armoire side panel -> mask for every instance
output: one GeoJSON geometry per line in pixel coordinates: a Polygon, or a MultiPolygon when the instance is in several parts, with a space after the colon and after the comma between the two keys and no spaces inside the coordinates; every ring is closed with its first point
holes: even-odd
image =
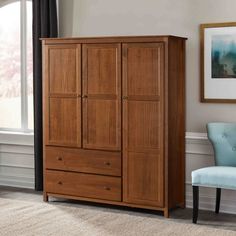
{"type": "Polygon", "coordinates": [[[163,95],[162,91],[163,81],[163,69],[164,47],[163,43],[129,43],[123,45],[123,135],[123,190],[124,196],[123,200],[128,203],[142,204],[163,207],[164,203],[164,171],[163,148],[163,95]]]}
{"type": "Polygon", "coordinates": [[[81,44],[76,45],[57,45],[47,46],[44,55],[45,61],[44,63],[47,68],[44,74],[44,101],[45,141],[45,145],[54,145],[76,147],[81,147],[81,74],[80,76],[81,68],[80,64],[81,62],[81,44]]]}
{"type": "Polygon", "coordinates": [[[119,151],[121,150],[121,88],[121,51],[120,44],[84,44],[83,47],[83,111],[83,148],[119,151]]]}
{"type": "Polygon", "coordinates": [[[168,175],[169,182],[168,187],[168,194],[169,208],[174,208],[178,206],[185,207],[185,114],[185,48],[185,40],[180,39],[176,38],[169,38],[168,62],[169,66],[168,67],[169,78],[168,89],[168,122],[167,120],[169,131],[170,129],[168,140],[168,168],[169,166],[168,175]]]}

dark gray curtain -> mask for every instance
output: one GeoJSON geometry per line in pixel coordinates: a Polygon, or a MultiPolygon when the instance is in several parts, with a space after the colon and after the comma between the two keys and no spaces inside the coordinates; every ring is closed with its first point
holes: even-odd
{"type": "Polygon", "coordinates": [[[34,87],[34,135],[35,169],[35,190],[43,190],[43,153],[42,136],[43,138],[42,129],[42,50],[40,38],[54,37],[58,37],[57,18],[57,11],[56,0],[33,0],[33,73],[34,81],[33,79],[34,87]]]}

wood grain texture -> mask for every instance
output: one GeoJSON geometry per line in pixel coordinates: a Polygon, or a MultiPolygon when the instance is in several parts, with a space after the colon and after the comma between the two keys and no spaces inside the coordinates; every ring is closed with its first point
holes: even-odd
{"type": "Polygon", "coordinates": [[[124,114],[124,124],[127,128],[127,145],[125,145],[129,151],[140,152],[147,152],[160,153],[161,145],[162,134],[162,130],[161,117],[160,118],[161,111],[160,102],[150,101],[134,101],[130,100],[124,100],[124,110],[123,108],[124,114]]]}
{"type": "Polygon", "coordinates": [[[47,170],[45,178],[46,178],[46,184],[45,188],[46,192],[56,193],[61,194],[65,194],[77,196],[92,198],[104,199],[108,200],[121,201],[121,178],[117,177],[111,177],[99,175],[95,175],[79,173],[66,172],[62,171],[55,171],[47,170]]]}
{"type": "Polygon", "coordinates": [[[177,206],[185,207],[185,111],[185,45],[185,41],[177,39],[171,39],[169,42],[168,59],[169,63],[168,76],[169,74],[168,87],[168,120],[167,120],[169,132],[168,139],[168,196],[168,204],[169,208],[173,208],[177,206]]]}
{"type": "Polygon", "coordinates": [[[44,55],[44,79],[43,83],[44,85],[44,116],[45,136],[44,135],[45,144],[68,146],[81,147],[81,44],[76,45],[52,45],[45,48],[44,55]]]}
{"type": "Polygon", "coordinates": [[[163,50],[163,45],[160,43],[133,43],[128,44],[124,44],[123,49],[123,55],[127,55],[127,64],[123,65],[125,66],[124,70],[126,70],[126,81],[124,81],[124,95],[131,96],[144,96],[155,97],[160,95],[160,66],[161,56],[162,56],[160,51],[163,50]]]}
{"type": "Polygon", "coordinates": [[[59,144],[63,146],[81,147],[81,116],[80,112],[81,106],[81,99],[71,98],[49,98],[49,110],[48,136],[47,143],[53,145],[59,144]]]}
{"type": "Polygon", "coordinates": [[[121,64],[120,60],[121,54],[120,44],[93,44],[89,45],[85,44],[83,47],[83,147],[91,149],[114,150],[121,150],[121,143],[120,139],[121,135],[121,104],[120,100],[121,94],[121,64]]]}
{"type": "Polygon", "coordinates": [[[162,135],[163,137],[163,96],[162,91],[164,75],[163,59],[164,57],[164,48],[162,43],[129,43],[123,45],[123,134],[123,181],[124,201],[130,203],[137,203],[150,205],[163,206],[164,192],[164,163],[162,150],[163,146],[162,135]]]}
{"type": "MultiPolygon", "coordinates": [[[[48,46],[46,46],[44,40],[42,43],[42,113],[43,111],[42,118],[42,124],[43,132],[42,136],[43,140],[43,153],[42,151],[43,157],[43,185],[44,187],[46,183],[45,174],[46,169],[45,167],[46,157],[45,148],[47,143],[46,141],[47,137],[48,121],[48,114],[47,116],[48,110],[48,69],[49,71],[48,64],[48,46]]],[[[48,201],[48,197],[47,193],[43,188],[43,201],[47,202],[48,201]]]]}
{"type": "Polygon", "coordinates": [[[78,38],[66,39],[43,39],[44,109],[44,163],[45,183],[44,200],[48,201],[48,196],[54,196],[126,206],[159,210],[163,211],[165,217],[169,217],[169,209],[179,206],[184,207],[185,157],[185,65],[185,38],[170,36],[152,36],[134,37],[123,37],[78,38]],[[57,64],[61,67],[56,72],[57,64]],[[56,85],[56,77],[60,78],[56,85]],[[65,74],[69,76],[68,82],[65,74]],[[64,73],[64,67],[68,73],[64,73]],[[50,77],[53,77],[50,84],[50,77]]]}
{"type": "Polygon", "coordinates": [[[44,43],[46,45],[55,45],[63,43],[64,44],[75,44],[82,43],[80,44],[97,43],[134,43],[134,42],[138,43],[142,43],[147,42],[145,43],[152,42],[150,43],[157,42],[166,42],[171,38],[181,38],[182,40],[186,40],[186,38],[184,37],[180,37],[172,35],[148,35],[144,36],[113,36],[93,37],[84,37],[64,38],[45,38],[41,39],[44,43]]]}
{"type": "Polygon", "coordinates": [[[47,156],[45,164],[45,168],[50,169],[69,171],[88,173],[107,175],[117,176],[121,176],[121,153],[117,152],[111,152],[92,150],[87,150],[71,148],[53,147],[46,147],[46,156],[47,156]]]}
{"type": "Polygon", "coordinates": [[[133,203],[147,205],[163,207],[164,204],[163,199],[164,201],[163,171],[163,167],[160,162],[161,159],[159,155],[147,153],[129,152],[128,157],[125,164],[127,165],[127,174],[123,177],[127,178],[126,181],[127,185],[123,187],[127,188],[124,197],[124,201],[129,203],[133,203]]]}
{"type": "Polygon", "coordinates": [[[64,46],[50,47],[48,52],[49,54],[49,93],[51,94],[55,93],[62,94],[76,94],[80,88],[80,81],[77,80],[77,75],[76,77],[77,71],[76,66],[78,62],[77,63],[76,55],[77,47],[72,45],[66,45],[68,46],[64,46]],[[78,85],[79,87],[76,86],[78,85]]]}

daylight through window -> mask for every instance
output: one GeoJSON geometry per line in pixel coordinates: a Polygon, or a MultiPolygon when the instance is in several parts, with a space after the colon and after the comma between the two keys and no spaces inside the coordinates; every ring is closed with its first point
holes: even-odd
{"type": "Polygon", "coordinates": [[[19,1],[9,1],[9,4],[2,5],[0,0],[0,130],[18,131],[29,132],[33,130],[33,82],[32,59],[32,1],[21,0],[19,1]]]}

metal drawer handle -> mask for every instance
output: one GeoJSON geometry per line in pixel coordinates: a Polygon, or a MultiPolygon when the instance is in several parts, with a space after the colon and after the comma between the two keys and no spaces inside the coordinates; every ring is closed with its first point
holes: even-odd
{"type": "Polygon", "coordinates": [[[57,159],[58,161],[62,161],[64,159],[60,156],[58,156],[57,159]]]}
{"type": "Polygon", "coordinates": [[[110,187],[105,186],[104,189],[108,191],[112,190],[111,189],[110,187]]]}
{"type": "Polygon", "coordinates": [[[105,165],[110,166],[112,164],[109,162],[104,162],[105,165]]]}
{"type": "Polygon", "coordinates": [[[63,184],[60,180],[58,183],[58,185],[62,185],[63,184]]]}

